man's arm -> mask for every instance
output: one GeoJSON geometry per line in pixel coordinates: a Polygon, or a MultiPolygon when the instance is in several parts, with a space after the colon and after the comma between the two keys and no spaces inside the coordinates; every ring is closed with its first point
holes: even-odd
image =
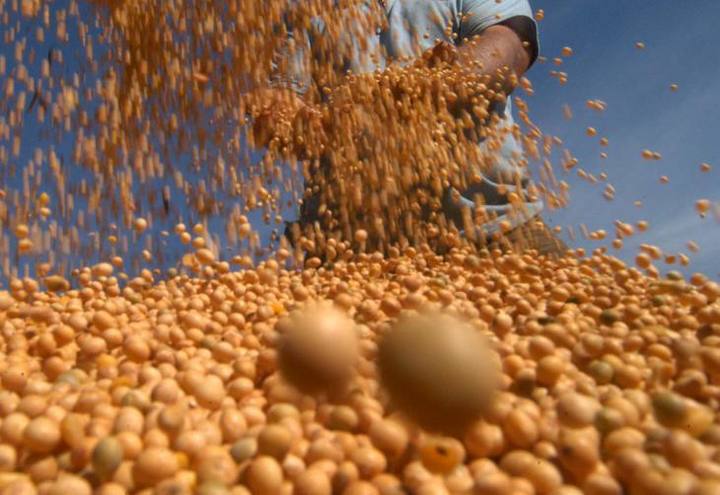
{"type": "Polygon", "coordinates": [[[531,53],[529,44],[521,39],[514,29],[502,24],[498,24],[485,29],[481,34],[461,45],[457,49],[457,62],[460,66],[477,74],[489,76],[490,80],[488,86],[492,89],[500,89],[506,94],[512,91],[517,84],[517,79],[523,75],[530,66],[531,58],[531,53]]]}
{"type": "Polygon", "coordinates": [[[458,38],[458,53],[461,66],[477,74],[488,76],[491,80],[488,88],[507,94],[512,91],[518,78],[524,74],[536,59],[538,51],[537,25],[534,20],[529,0],[458,0],[459,8],[455,34],[458,38]]]}
{"type": "Polygon", "coordinates": [[[523,75],[529,68],[533,59],[532,46],[527,42],[522,40],[515,30],[503,24],[498,24],[485,29],[482,33],[467,41],[459,46],[445,42],[441,42],[424,54],[425,63],[431,66],[439,64],[451,64],[462,70],[477,76],[484,76],[487,87],[503,94],[509,94],[517,84],[517,79],[523,75]]]}

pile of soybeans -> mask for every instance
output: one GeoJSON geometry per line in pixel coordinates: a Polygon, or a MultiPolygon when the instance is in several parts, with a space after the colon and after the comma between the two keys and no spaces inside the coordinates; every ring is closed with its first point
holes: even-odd
{"type": "MultiPolygon", "coordinates": [[[[521,125],[499,130],[489,108],[505,100],[505,83],[532,96],[531,82],[504,71],[484,77],[429,58],[374,74],[347,76],[333,72],[348,48],[340,38],[351,29],[376,33],[375,12],[352,16],[361,0],[93,0],[0,0],[0,21],[7,50],[0,54],[0,181],[0,495],[397,495],[401,494],[544,495],[714,495],[720,491],[720,286],[701,274],[661,276],[655,262],[675,263],[676,256],[644,244],[633,268],[599,248],[589,254],[578,248],[556,257],[469,241],[439,211],[440,196],[450,185],[462,187],[478,179],[490,160],[475,144],[483,137],[491,153],[512,132],[530,158],[544,160],[541,182],[507,197],[513,206],[540,198],[550,209],[566,204],[568,184],[555,178],[549,158],[562,140],[544,134],[530,121],[528,102],[514,98],[521,125]],[[266,101],[269,79],[293,57],[300,32],[320,15],[329,33],[310,68],[317,81],[299,114],[289,101],[266,101]],[[319,191],[323,226],[302,230],[293,248],[279,233],[285,212],[319,191]],[[273,230],[274,247],[266,250],[260,232],[273,230]]],[[[613,248],[635,233],[634,226],[618,221],[613,248]]],[[[482,206],[463,218],[469,226],[488,220],[482,206]]],[[[566,173],[578,164],[567,151],[561,164],[566,173]]],[[[712,210],[708,199],[695,204],[701,216],[712,210]]],[[[589,107],[603,112],[605,102],[590,100],[589,107]]],[[[600,241],[608,234],[597,230],[586,237],[600,241]]],[[[647,149],[645,159],[661,159],[647,149]]]]}
{"type": "Polygon", "coordinates": [[[716,418],[720,396],[720,285],[699,276],[654,281],[606,254],[571,253],[558,260],[493,251],[470,254],[458,248],[443,258],[426,249],[390,250],[389,255],[355,254],[338,244],[339,260],[330,268],[311,262],[303,271],[288,271],[273,258],[250,270],[220,273],[207,281],[182,275],[158,284],[120,288],[111,265],[101,264],[80,273],[82,288],[61,293],[42,292],[33,280],[18,281],[0,297],[1,350],[0,373],[0,494],[314,494],[622,494],[716,494],[720,488],[720,426],[716,418]],[[453,316],[434,317],[436,310],[453,316]]]}

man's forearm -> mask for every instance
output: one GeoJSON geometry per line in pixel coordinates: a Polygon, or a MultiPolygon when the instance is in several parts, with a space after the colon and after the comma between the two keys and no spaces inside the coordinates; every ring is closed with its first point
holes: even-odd
{"type": "Polygon", "coordinates": [[[488,88],[496,92],[507,94],[511,92],[517,84],[518,78],[522,76],[529,67],[531,55],[518,34],[512,28],[502,25],[496,25],[487,29],[480,35],[464,43],[458,47],[458,65],[477,74],[483,75],[488,78],[488,88]]]}

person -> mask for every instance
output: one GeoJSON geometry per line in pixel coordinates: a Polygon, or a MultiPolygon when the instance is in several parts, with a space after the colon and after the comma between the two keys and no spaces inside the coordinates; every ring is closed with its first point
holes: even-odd
{"type": "MultiPolygon", "coordinates": [[[[384,18],[382,29],[347,34],[345,41],[331,40],[339,47],[351,47],[341,59],[339,72],[368,73],[384,69],[392,64],[409,64],[429,53],[438,52],[453,59],[455,63],[491,76],[504,69],[521,77],[537,59],[539,49],[538,30],[528,0],[367,0],[380,4],[363,6],[369,11],[378,6],[384,18]]],[[[530,182],[522,148],[513,133],[506,133],[499,150],[493,148],[491,166],[483,169],[480,179],[461,192],[449,187],[442,198],[442,209],[446,218],[462,230],[463,209],[468,208],[473,211],[479,199],[490,220],[475,225],[481,239],[498,239],[500,230],[506,235],[502,237],[538,250],[544,254],[559,254],[566,248],[538,218],[544,204],[539,200],[528,200],[525,193],[530,182]],[[517,191],[525,203],[519,207],[510,204],[510,195],[517,191]]],[[[313,111],[298,95],[307,94],[313,86],[312,57],[326,57],[334,47],[323,35],[325,27],[319,18],[311,28],[311,33],[296,37],[298,49],[293,52],[292,60],[285,61],[279,78],[292,93],[277,93],[272,96],[294,112],[313,111]]],[[[300,225],[308,225],[318,220],[318,200],[317,195],[304,198],[300,211],[300,225]]],[[[509,96],[504,103],[490,109],[500,117],[500,127],[513,128],[512,101],[509,96]]],[[[514,88],[506,77],[501,89],[509,95],[514,88]]],[[[477,145],[482,147],[487,145],[481,141],[477,145]]]]}

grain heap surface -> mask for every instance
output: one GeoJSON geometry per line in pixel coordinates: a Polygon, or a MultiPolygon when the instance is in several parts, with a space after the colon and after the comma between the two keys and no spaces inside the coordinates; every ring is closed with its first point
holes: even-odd
{"type": "Polygon", "coordinates": [[[512,494],[639,493],[709,494],[718,492],[720,427],[717,421],[719,387],[720,287],[700,275],[656,281],[604,254],[571,253],[560,260],[492,251],[477,255],[457,250],[444,257],[422,248],[352,256],[339,244],[340,259],[333,266],[287,271],[273,259],[251,270],[222,274],[207,281],[180,276],[164,282],[121,288],[109,265],[82,272],[83,288],[62,293],[42,292],[30,278],[13,284],[11,292],[0,294],[1,350],[0,489],[5,493],[133,493],[270,494],[441,493],[512,494]],[[397,383],[414,377],[424,380],[422,388],[398,390],[397,383]],[[470,404],[475,416],[462,415],[452,404],[470,404]],[[426,312],[439,311],[452,316],[434,317],[426,312]]]}

